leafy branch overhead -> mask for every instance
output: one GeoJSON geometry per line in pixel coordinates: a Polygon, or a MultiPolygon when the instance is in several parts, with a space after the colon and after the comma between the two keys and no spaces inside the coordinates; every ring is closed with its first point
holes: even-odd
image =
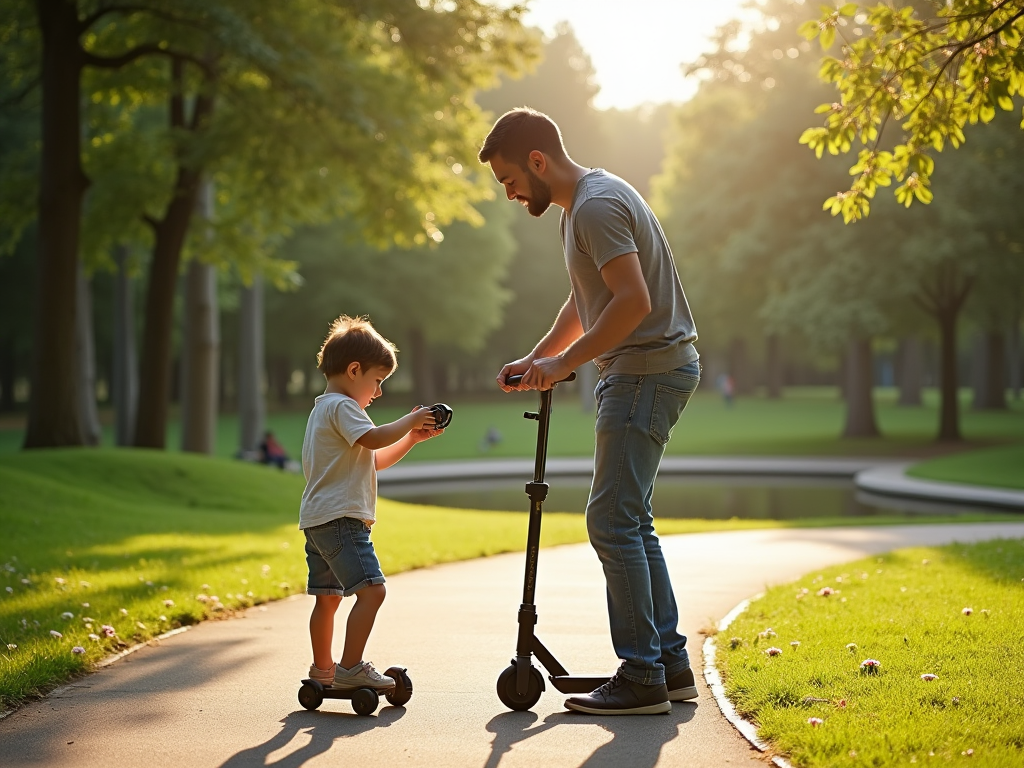
{"type": "Polygon", "coordinates": [[[820,67],[820,79],[837,87],[840,100],[819,106],[817,112],[825,115],[824,126],[807,129],[799,139],[821,157],[825,150],[834,155],[849,153],[858,139],[864,146],[850,172],[854,179],[849,189],[828,199],[823,208],[851,223],[866,216],[878,187],[900,182],[894,191],[898,202],[908,207],[916,200],[926,204],[932,200],[931,177],[935,164],[930,151],[941,152],[948,141],[955,149],[963,143],[966,124],[989,123],[998,109],[1014,110],[1014,97],[1024,94],[1024,0],[951,0],[941,5],[935,18],[922,18],[912,3],[900,8],[881,4],[868,8],[851,2],[834,9],[823,5],[823,17],[804,22],[798,30],[808,41],[817,38],[826,51],[840,40],[839,56],[825,56],[820,67]],[[885,128],[898,123],[902,137],[886,141],[885,128]]]}

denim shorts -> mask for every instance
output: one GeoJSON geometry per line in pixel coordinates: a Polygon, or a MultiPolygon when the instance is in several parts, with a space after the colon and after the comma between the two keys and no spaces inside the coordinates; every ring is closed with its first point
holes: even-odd
{"type": "Polygon", "coordinates": [[[349,596],[366,586],[386,583],[369,536],[370,526],[360,518],[342,517],[321,525],[304,529],[306,540],[305,550],[309,574],[306,593],[312,595],[330,595],[349,596]]]}

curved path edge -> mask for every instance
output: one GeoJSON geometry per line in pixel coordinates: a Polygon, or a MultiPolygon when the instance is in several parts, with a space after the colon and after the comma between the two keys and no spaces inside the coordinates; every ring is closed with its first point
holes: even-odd
{"type": "Polygon", "coordinates": [[[857,472],[854,481],[858,489],[865,492],[882,496],[894,496],[922,500],[1013,510],[1024,510],[1024,492],[987,486],[981,486],[958,483],[927,480],[910,477],[905,473],[912,463],[903,462],[874,466],[857,472]]]}
{"type": "MultiPolygon", "coordinates": [[[[716,664],[717,645],[716,636],[707,636],[702,648],[704,663],[703,673],[709,689],[723,715],[750,744],[770,757],[772,763],[779,768],[795,768],[792,764],[782,756],[772,754],[770,745],[759,738],[756,725],[740,715],[726,695],[723,681],[716,664]]],[[[717,625],[718,633],[725,632],[734,620],[747,609],[752,601],[758,599],[763,592],[750,598],[743,600],[728,613],[717,625]]]]}

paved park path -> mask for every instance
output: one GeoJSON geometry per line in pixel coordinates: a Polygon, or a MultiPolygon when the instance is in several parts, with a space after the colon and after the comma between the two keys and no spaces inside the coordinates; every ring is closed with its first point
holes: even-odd
{"type": "MultiPolygon", "coordinates": [[[[533,712],[506,712],[494,693],[495,678],[512,656],[523,566],[520,553],[402,573],[389,580],[389,594],[367,653],[380,669],[396,663],[408,664],[416,692],[406,709],[384,706],[371,718],[355,717],[348,702],[327,700],[318,712],[306,712],[297,705],[296,692],[309,660],[307,629],[309,598],[302,596],[253,610],[240,619],[210,622],[142,650],[0,721],[0,766],[144,766],[148,768],[349,766],[596,767],[650,768],[663,765],[716,768],[767,764],[724,720],[699,675],[700,697],[695,703],[676,703],[670,716],[598,718],[564,711],[561,695],[549,688],[533,712]]],[[[700,663],[701,627],[711,624],[749,595],[817,568],[905,546],[1024,536],[1023,523],[748,531],[666,537],[664,541],[695,669],[700,663]]],[[[596,558],[586,544],[541,550],[538,591],[539,635],[572,673],[611,673],[616,665],[607,635],[603,582],[596,558]]]]}

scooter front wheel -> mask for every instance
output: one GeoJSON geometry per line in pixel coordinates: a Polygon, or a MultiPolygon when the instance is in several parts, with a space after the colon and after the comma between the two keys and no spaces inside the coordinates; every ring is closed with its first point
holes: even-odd
{"type": "Polygon", "coordinates": [[[319,708],[323,701],[323,689],[308,683],[304,683],[300,688],[298,694],[298,699],[301,706],[308,710],[313,711],[319,708]]]}
{"type": "Polygon", "coordinates": [[[525,694],[520,694],[517,689],[516,679],[517,675],[517,668],[513,663],[500,674],[497,683],[497,694],[502,703],[508,708],[514,711],[525,711],[531,709],[538,701],[544,689],[544,682],[543,677],[539,670],[531,665],[529,673],[527,690],[525,694]]]}

